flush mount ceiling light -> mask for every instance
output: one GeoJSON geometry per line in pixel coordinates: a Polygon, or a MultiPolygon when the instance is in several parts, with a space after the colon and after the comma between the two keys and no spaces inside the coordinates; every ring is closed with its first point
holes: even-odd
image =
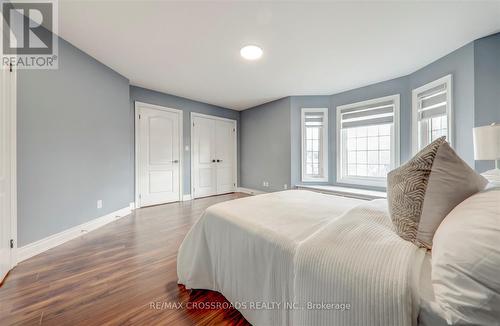
{"type": "Polygon", "coordinates": [[[263,51],[260,47],[253,45],[248,45],[241,48],[240,53],[243,58],[247,60],[256,60],[262,57],[263,51]]]}

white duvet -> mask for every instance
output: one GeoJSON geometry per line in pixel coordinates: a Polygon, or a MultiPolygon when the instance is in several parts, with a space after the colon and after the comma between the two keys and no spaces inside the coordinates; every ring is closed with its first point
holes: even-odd
{"type": "Polygon", "coordinates": [[[385,200],[366,202],[360,200],[321,194],[315,192],[294,190],[249,197],[222,203],[209,207],[187,235],[179,250],[177,265],[179,282],[188,288],[213,290],[222,293],[243,315],[252,325],[409,325],[416,324],[418,302],[412,289],[417,280],[424,252],[412,244],[401,239],[393,232],[385,200]]]}

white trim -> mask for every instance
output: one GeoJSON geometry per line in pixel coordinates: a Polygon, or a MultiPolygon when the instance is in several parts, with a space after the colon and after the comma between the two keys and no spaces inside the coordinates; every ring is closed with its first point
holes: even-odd
{"type": "Polygon", "coordinates": [[[254,195],[262,194],[266,193],[266,192],[249,188],[239,187],[237,187],[235,192],[239,192],[247,194],[254,195]]]}
{"type": "Polygon", "coordinates": [[[195,197],[194,192],[194,178],[193,174],[194,172],[193,151],[194,140],[193,117],[193,112],[191,112],[190,117],[190,154],[189,152],[190,160],[190,194],[192,199],[196,198],[195,197]]]}
{"type": "Polygon", "coordinates": [[[139,117],[137,105],[137,101],[134,104],[134,130],[135,132],[134,139],[134,189],[135,187],[134,194],[134,198],[136,207],[138,208],[140,207],[139,194],[139,186],[138,182],[139,168],[139,156],[138,158],[139,148],[138,142],[139,136],[139,117]]]}
{"type": "Polygon", "coordinates": [[[419,123],[418,114],[418,94],[423,92],[434,87],[438,86],[442,84],[446,84],[447,100],[447,104],[446,111],[448,123],[448,135],[447,140],[451,147],[455,142],[454,135],[454,129],[453,98],[452,94],[453,90],[452,76],[453,75],[449,74],[445,76],[412,90],[412,115],[411,119],[412,129],[412,151],[413,155],[419,151],[418,144],[418,121],[419,123]]]}
{"type": "Polygon", "coordinates": [[[329,135],[328,120],[328,108],[302,108],[301,111],[301,178],[302,182],[327,182],[329,169],[328,162],[329,151],[328,142],[329,135]],[[323,176],[320,178],[313,178],[305,174],[305,154],[304,156],[305,143],[304,145],[305,140],[304,125],[305,113],[309,112],[321,112],[324,114],[323,129],[323,133],[322,137],[323,141],[322,148],[323,151],[322,156],[323,160],[322,164],[323,168],[323,176]]]}
{"type": "Polygon", "coordinates": [[[193,151],[194,145],[194,132],[193,125],[195,117],[199,117],[217,120],[230,122],[234,123],[235,132],[234,143],[234,149],[235,147],[234,156],[234,180],[236,185],[235,190],[238,185],[238,149],[238,124],[236,119],[225,118],[211,115],[203,114],[195,112],[191,112],[190,117],[190,171],[190,191],[191,199],[195,199],[194,188],[194,179],[193,175],[194,169],[193,151]]]}
{"type": "MultiPolygon", "coordinates": [[[[6,115],[10,121],[6,123],[9,125],[10,134],[8,137],[10,144],[5,143],[10,149],[10,167],[9,171],[10,175],[10,188],[9,192],[10,202],[10,227],[9,234],[14,244],[9,253],[10,258],[8,263],[11,269],[17,265],[17,258],[18,250],[17,242],[18,238],[17,233],[17,70],[14,65],[12,68],[12,72],[7,74],[12,77],[8,84],[10,89],[9,102],[10,108],[5,108],[6,115]]],[[[0,25],[0,33],[3,33],[3,27],[0,25]]],[[[4,88],[5,94],[8,94],[4,88]]],[[[1,69],[6,69],[3,66],[1,69]]]]}
{"type": "Polygon", "coordinates": [[[183,167],[184,159],[183,160],[184,152],[183,122],[183,111],[178,109],[170,108],[138,101],[135,101],[134,105],[135,117],[135,136],[134,140],[135,144],[135,150],[134,154],[135,158],[135,207],[140,209],[141,203],[139,197],[138,175],[139,167],[138,151],[139,151],[138,141],[139,137],[139,116],[138,107],[160,110],[168,112],[177,113],[179,116],[179,201],[183,201],[183,175],[184,165],[183,167]]]}
{"type": "Polygon", "coordinates": [[[393,101],[394,105],[393,124],[393,129],[392,146],[395,152],[391,154],[391,169],[400,166],[400,94],[395,94],[393,95],[387,96],[349,104],[337,106],[336,111],[336,146],[336,182],[339,184],[348,184],[369,186],[386,188],[386,178],[360,177],[343,177],[342,172],[342,165],[343,145],[341,142],[341,109],[370,105],[386,101],[393,101]]]}
{"type": "Polygon", "coordinates": [[[230,122],[235,122],[238,120],[227,118],[211,115],[194,112],[191,112],[191,119],[194,117],[200,117],[204,118],[213,119],[230,122]]]}
{"type": "Polygon", "coordinates": [[[183,195],[183,201],[187,201],[192,200],[191,194],[187,194],[183,195]]]}
{"type": "Polygon", "coordinates": [[[129,202],[129,207],[131,211],[136,209],[135,204],[135,202],[131,202],[130,204],[129,202]]]}
{"type": "Polygon", "coordinates": [[[13,239],[14,245],[11,251],[11,269],[17,265],[18,244],[17,225],[17,70],[13,66],[12,71],[11,100],[11,123],[10,127],[11,133],[11,165],[10,169],[11,173],[11,191],[10,195],[11,199],[11,238],[13,239]]]}
{"type": "Polygon", "coordinates": [[[19,248],[18,249],[18,254],[17,261],[18,263],[39,254],[73,239],[77,238],[83,234],[90,232],[114,221],[130,214],[131,212],[130,207],[126,207],[121,209],[79,225],[47,237],[19,248]]]}

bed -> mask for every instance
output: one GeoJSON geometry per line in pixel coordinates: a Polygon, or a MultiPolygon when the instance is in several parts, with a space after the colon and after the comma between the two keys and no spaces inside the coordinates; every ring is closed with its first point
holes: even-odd
{"type": "Polygon", "coordinates": [[[419,301],[419,307],[418,326],[444,326],[449,325],[443,317],[443,313],[439,305],[436,301],[432,284],[431,272],[432,268],[431,263],[432,258],[430,252],[427,252],[422,263],[420,270],[420,275],[417,290],[419,301]]]}
{"type": "Polygon", "coordinates": [[[394,233],[385,200],[366,201],[299,190],[292,190],[244,198],[221,203],[208,208],[187,235],[180,248],[178,256],[178,273],[179,283],[194,289],[206,289],[220,292],[235,306],[250,323],[258,325],[417,325],[421,299],[418,290],[425,251],[402,239],[394,233]]]}

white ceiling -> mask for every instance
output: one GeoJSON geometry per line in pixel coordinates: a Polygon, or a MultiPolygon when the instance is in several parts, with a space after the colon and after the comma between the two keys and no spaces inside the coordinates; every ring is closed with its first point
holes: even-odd
{"type": "Polygon", "coordinates": [[[500,1],[480,2],[412,2],[408,1],[392,2],[268,2],[264,3],[227,1],[217,2],[114,1],[60,1],[59,35],[128,78],[132,84],[224,107],[240,110],[289,95],[322,95],[331,94],[408,74],[477,38],[500,31],[500,1]],[[261,60],[254,62],[244,61],[238,53],[244,44],[257,44],[263,48],[264,54],[261,60]]]}

